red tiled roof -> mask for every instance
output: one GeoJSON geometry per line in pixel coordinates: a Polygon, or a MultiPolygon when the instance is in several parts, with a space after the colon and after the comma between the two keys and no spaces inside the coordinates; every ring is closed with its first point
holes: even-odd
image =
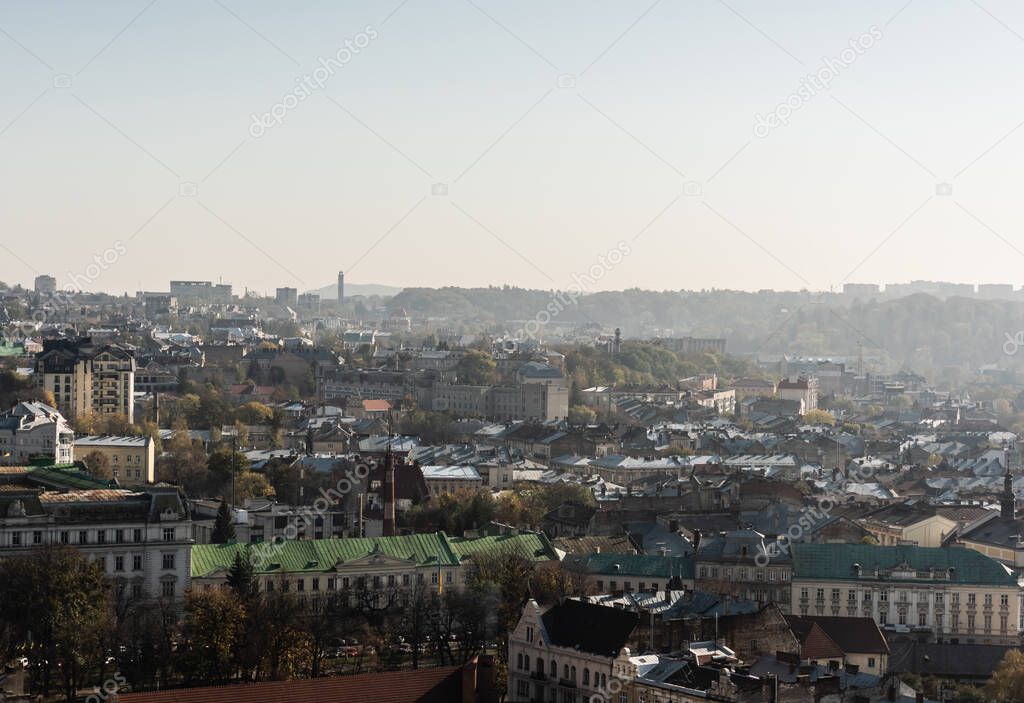
{"type": "Polygon", "coordinates": [[[385,412],[391,409],[391,405],[388,400],[376,399],[368,399],[362,401],[364,411],[371,412],[385,412]]]}
{"type": "Polygon", "coordinates": [[[119,703],[355,703],[365,701],[375,703],[457,703],[462,700],[462,667],[442,667],[428,669],[352,675],[348,676],[168,690],[137,693],[126,693],[118,696],[119,703]]]}

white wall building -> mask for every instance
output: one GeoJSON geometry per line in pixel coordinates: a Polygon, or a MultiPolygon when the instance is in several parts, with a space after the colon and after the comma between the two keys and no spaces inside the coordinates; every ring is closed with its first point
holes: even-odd
{"type": "Polygon", "coordinates": [[[74,432],[62,414],[55,409],[41,402],[21,402],[14,406],[11,410],[0,415],[0,463],[11,465],[26,465],[33,459],[45,457],[55,464],[65,464],[73,462],[73,446],[74,432]]]}

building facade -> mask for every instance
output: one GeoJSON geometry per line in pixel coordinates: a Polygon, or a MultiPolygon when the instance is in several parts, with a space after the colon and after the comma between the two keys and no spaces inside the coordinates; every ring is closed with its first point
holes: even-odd
{"type": "Polygon", "coordinates": [[[34,460],[45,458],[52,464],[67,464],[73,462],[73,446],[74,434],[72,429],[60,412],[40,402],[21,402],[9,411],[0,416],[0,464],[16,465],[29,463],[34,460]]]}
{"type": "Polygon", "coordinates": [[[118,413],[132,419],[134,415],[134,376],[136,368],[134,352],[117,344],[95,345],[90,337],[74,339],[44,340],[43,351],[36,356],[34,369],[38,386],[53,393],[58,409],[70,420],[90,412],[104,414],[118,413]]]}
{"type": "Polygon", "coordinates": [[[846,544],[797,544],[793,544],[793,572],[791,613],[803,616],[871,617],[884,629],[915,633],[940,641],[970,644],[1018,644],[1020,640],[1021,592],[1016,576],[1004,565],[972,549],[846,544]]]}
{"type": "Polygon", "coordinates": [[[155,483],[155,440],[148,436],[86,436],[74,439],[74,460],[79,461],[92,452],[97,452],[107,458],[112,476],[122,486],[135,486],[155,483]]]}
{"type": "Polygon", "coordinates": [[[100,562],[105,573],[115,584],[118,599],[179,600],[190,585],[191,521],[183,498],[175,487],[148,488],[145,492],[122,489],[99,489],[63,492],[47,491],[26,487],[0,493],[0,558],[24,553],[51,544],[69,545],[79,550],[88,560],[100,562]]]}

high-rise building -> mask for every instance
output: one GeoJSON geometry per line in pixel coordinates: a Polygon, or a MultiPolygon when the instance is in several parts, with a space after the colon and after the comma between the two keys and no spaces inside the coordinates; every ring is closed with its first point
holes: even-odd
{"type": "Polygon", "coordinates": [[[296,288],[286,287],[276,289],[275,302],[280,305],[292,307],[292,308],[297,307],[297,302],[298,294],[296,288]]]}
{"type": "Polygon", "coordinates": [[[56,292],[57,283],[55,277],[45,274],[37,275],[34,281],[34,289],[36,293],[42,293],[46,294],[56,292]]]}
{"type": "Polygon", "coordinates": [[[76,339],[61,339],[43,340],[43,351],[36,355],[35,374],[38,386],[52,392],[58,409],[71,420],[88,412],[123,414],[132,421],[134,410],[134,378],[136,363],[133,351],[116,344],[96,345],[89,336],[76,339]]]}
{"type": "Polygon", "coordinates": [[[339,304],[343,302],[344,298],[344,274],[343,270],[338,272],[337,287],[337,299],[339,304]]]}

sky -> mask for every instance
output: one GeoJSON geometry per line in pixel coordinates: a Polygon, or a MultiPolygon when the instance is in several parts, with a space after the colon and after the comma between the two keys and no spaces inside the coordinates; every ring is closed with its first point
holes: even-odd
{"type": "Polygon", "coordinates": [[[1017,80],[1024,56],[1024,5],[1007,0],[865,0],[858,2],[715,0],[600,1],[382,0],[374,2],[227,0],[2,1],[0,17],[0,281],[29,285],[39,272],[54,275],[61,286],[118,293],[167,289],[169,279],[221,280],[243,290],[272,293],[275,287],[319,288],[345,269],[347,282],[400,286],[505,285],[547,289],[836,289],[846,282],[893,282],[917,279],[1015,283],[1024,262],[1024,210],[1018,207],[1024,131],[1024,97],[1017,80]]]}

